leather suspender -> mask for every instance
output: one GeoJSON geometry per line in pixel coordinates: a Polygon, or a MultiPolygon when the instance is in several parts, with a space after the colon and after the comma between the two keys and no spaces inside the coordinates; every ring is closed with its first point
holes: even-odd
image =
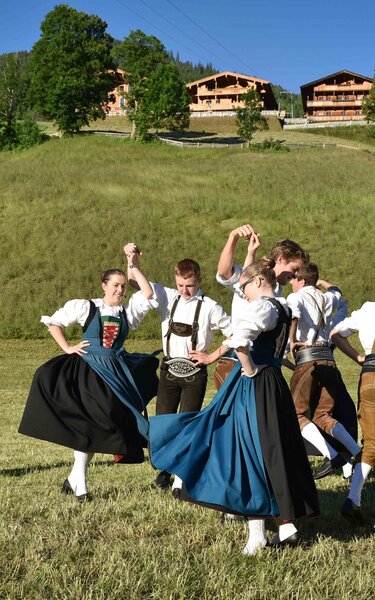
{"type": "MultiPolygon", "coordinates": [[[[203,299],[203,296],[198,298],[197,304],[192,325],[190,325],[192,332],[191,334],[192,350],[196,350],[198,336],[199,324],[199,317],[203,299]]],[[[165,337],[167,338],[166,348],[167,358],[170,354],[170,338],[172,333],[173,317],[178,303],[181,296],[178,295],[173,304],[170,315],[168,330],[165,337]]]]}

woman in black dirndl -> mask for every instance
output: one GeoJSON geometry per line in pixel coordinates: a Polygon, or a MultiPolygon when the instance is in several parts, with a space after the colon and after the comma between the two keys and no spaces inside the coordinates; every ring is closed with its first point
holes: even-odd
{"type": "Polygon", "coordinates": [[[122,270],[110,269],[104,272],[101,277],[104,295],[103,299],[87,300],[71,300],[50,317],[42,317],[41,321],[48,326],[51,334],[65,353],[50,360],[36,371],[19,429],[20,433],[74,449],[74,465],[62,488],[62,493],[73,493],[81,503],[87,498],[86,474],[88,465],[95,452],[124,455],[122,462],[139,463],[144,461],[143,448],[147,446],[148,436],[147,402],[156,394],[158,379],[156,373],[158,358],[145,354],[130,354],[125,351],[123,344],[130,330],[138,327],[141,320],[156,303],[153,299],[153,291],[147,279],[139,267],[138,251],[135,244],[129,243],[124,248],[128,263],[141,290],[134,294],[126,305],[122,305],[126,287],[126,276],[122,270]],[[70,346],[63,333],[63,328],[77,322],[83,329],[83,341],[70,346]]]}

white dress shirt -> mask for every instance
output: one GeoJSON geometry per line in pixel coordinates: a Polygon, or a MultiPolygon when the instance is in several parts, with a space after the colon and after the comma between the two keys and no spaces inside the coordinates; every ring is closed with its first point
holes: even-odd
{"type": "Polygon", "coordinates": [[[360,341],[366,355],[371,354],[372,352],[372,348],[375,338],[375,302],[365,302],[360,309],[353,311],[351,315],[345,319],[340,323],[336,325],[335,330],[337,332],[344,337],[348,337],[354,333],[358,332],[360,341]]]}
{"type": "MultiPolygon", "coordinates": [[[[245,301],[237,304],[235,308],[235,312],[232,316],[234,325],[233,328],[233,335],[231,339],[224,342],[229,348],[236,348],[246,346],[251,343],[264,331],[268,331],[274,329],[277,324],[279,316],[276,308],[269,300],[268,296],[264,296],[251,302],[245,301]]],[[[282,305],[287,306],[286,299],[282,297],[277,299],[282,305]]]]}
{"type": "MultiPolygon", "coordinates": [[[[101,316],[106,316],[119,317],[121,313],[124,309],[130,330],[137,329],[141,321],[151,308],[157,308],[157,303],[154,299],[148,300],[140,291],[133,294],[126,305],[114,306],[112,307],[105,304],[102,298],[92,300],[99,309],[101,316]]],[[[81,299],[75,299],[69,301],[51,316],[41,316],[41,322],[48,326],[51,325],[57,325],[61,327],[66,327],[78,322],[83,327],[89,314],[90,306],[89,300],[81,299]]]]}
{"type": "Polygon", "coordinates": [[[287,301],[292,311],[292,317],[298,319],[298,323],[296,333],[296,340],[308,344],[319,342],[325,342],[329,341],[330,321],[333,314],[342,306],[343,302],[341,292],[336,288],[332,288],[332,291],[320,292],[313,286],[305,286],[297,292],[291,294],[287,297],[287,301]],[[318,334],[315,338],[317,327],[321,319],[322,311],[324,319],[319,328],[318,334]]]}
{"type": "MultiPolygon", "coordinates": [[[[179,300],[173,317],[173,321],[191,325],[193,323],[198,301],[202,303],[198,321],[199,325],[196,350],[207,352],[214,338],[214,331],[221,330],[224,336],[230,336],[232,332],[231,320],[222,307],[213,300],[205,295],[201,301],[202,295],[200,288],[196,294],[187,300],[182,297],[179,300]]],[[[180,295],[176,289],[165,287],[151,282],[158,305],[157,310],[161,319],[163,351],[166,356],[167,350],[167,340],[166,335],[168,330],[171,311],[175,300],[180,295]]],[[[169,354],[170,358],[181,357],[188,358],[189,353],[192,349],[191,336],[183,337],[171,333],[169,344],[170,349],[169,354]]]]}

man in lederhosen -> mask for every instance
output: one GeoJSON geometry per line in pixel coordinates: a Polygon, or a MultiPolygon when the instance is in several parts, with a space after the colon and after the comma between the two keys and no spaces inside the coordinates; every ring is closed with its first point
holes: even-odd
{"type": "Polygon", "coordinates": [[[322,436],[318,428],[341,443],[351,456],[356,456],[360,451],[360,447],[347,430],[332,414],[335,406],[335,402],[339,402],[342,389],[341,377],[334,360],[329,340],[329,323],[334,312],[340,308],[343,301],[340,290],[327,282],[328,291],[322,292],[316,288],[319,277],[318,267],[312,263],[302,264],[291,284],[294,292],[288,296],[287,301],[292,310],[292,324],[290,333],[291,351],[296,360],[296,367],[290,382],[290,386],[303,438],[308,440],[321,451],[326,460],[314,475],[316,480],[330,473],[335,468],[342,467],[347,461],[322,436]]]}
{"type": "MultiPolygon", "coordinates": [[[[220,329],[225,337],[231,336],[232,330],[230,318],[221,306],[203,294],[200,288],[201,280],[201,270],[199,264],[191,259],[183,259],[176,264],[175,273],[176,289],[166,287],[152,283],[158,305],[157,310],[161,319],[164,358],[161,365],[156,407],[156,415],[171,413],[200,410],[204,399],[207,382],[207,366],[189,359],[189,352],[206,353],[214,338],[214,332],[220,329]]],[[[171,475],[164,470],[158,474],[155,482],[158,487],[165,488],[169,486],[171,475]]],[[[182,482],[175,476],[172,488],[174,496],[178,499],[182,482]]]]}

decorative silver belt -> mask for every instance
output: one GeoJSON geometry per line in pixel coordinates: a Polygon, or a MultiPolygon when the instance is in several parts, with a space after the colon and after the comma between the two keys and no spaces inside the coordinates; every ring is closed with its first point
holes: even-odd
{"type": "Polygon", "coordinates": [[[363,373],[368,372],[375,372],[375,354],[370,354],[365,357],[365,360],[363,364],[362,371],[363,373]]]}
{"type": "Polygon", "coordinates": [[[331,349],[327,347],[321,346],[312,346],[314,347],[304,348],[296,352],[296,365],[298,366],[301,364],[313,361],[321,360],[325,360],[334,362],[333,353],[331,349]]]}
{"type": "Polygon", "coordinates": [[[176,377],[183,378],[189,377],[198,373],[201,369],[197,364],[189,359],[182,357],[176,357],[170,359],[164,360],[164,364],[168,366],[168,372],[176,377]]]}

